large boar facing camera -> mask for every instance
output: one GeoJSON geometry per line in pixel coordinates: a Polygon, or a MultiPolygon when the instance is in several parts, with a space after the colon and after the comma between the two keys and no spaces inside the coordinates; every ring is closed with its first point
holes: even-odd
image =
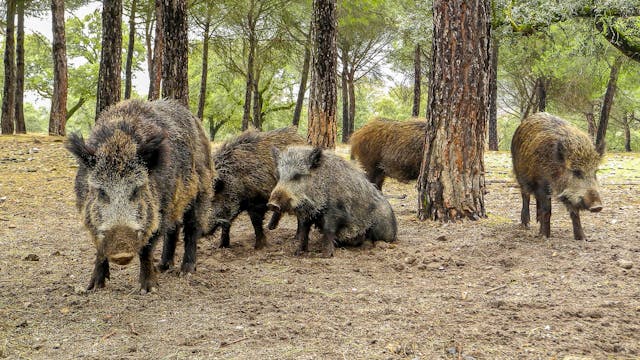
{"type": "Polygon", "coordinates": [[[515,131],[511,146],[514,173],[521,188],[523,204],[521,214],[521,223],[528,228],[530,219],[529,208],[530,194],[536,197],[537,219],[540,224],[540,234],[546,237],[550,237],[551,197],[553,193],[568,208],[573,225],[574,238],[578,240],[586,239],[581,224],[579,212],[583,210],[598,212],[603,208],[598,189],[599,185],[595,175],[602,156],[595,149],[590,138],[586,134],[559,118],[546,113],[537,113],[524,120],[515,131]]]}
{"type": "Polygon", "coordinates": [[[296,255],[307,251],[309,232],[312,225],[316,226],[323,235],[323,257],[333,256],[334,244],[357,245],[368,239],[374,242],[379,240],[391,242],[396,240],[397,225],[394,213],[389,203],[375,186],[365,178],[364,174],[347,161],[330,152],[306,146],[293,146],[281,153],[273,148],[274,156],[277,160],[278,182],[272,192],[269,201],[269,206],[272,210],[286,212],[296,215],[298,222],[296,237],[300,242],[296,255]]]}
{"type": "Polygon", "coordinates": [[[211,195],[212,166],[209,143],[199,122],[184,106],[174,101],[143,102],[139,101],[126,101],[110,107],[101,114],[88,140],[77,134],[70,134],[66,146],[78,160],[79,166],[75,182],[77,206],[97,248],[95,265],[88,289],[101,288],[109,276],[109,262],[126,265],[138,254],[140,262],[139,280],[142,293],[155,290],[158,284],[156,271],[152,261],[152,252],[157,239],[165,239],[161,267],[167,268],[172,263],[176,239],[183,225],[185,250],[182,265],[182,272],[195,271],[196,241],[206,226],[211,195]]]}

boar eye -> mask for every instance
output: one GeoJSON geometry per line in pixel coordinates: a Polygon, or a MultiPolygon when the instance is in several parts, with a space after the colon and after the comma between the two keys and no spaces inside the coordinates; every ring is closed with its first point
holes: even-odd
{"type": "Polygon", "coordinates": [[[136,200],[139,196],[141,191],[141,187],[135,187],[132,192],[129,198],[131,200],[129,201],[133,201],[136,200]]]}
{"type": "Polygon", "coordinates": [[[293,180],[291,181],[297,181],[301,179],[302,175],[299,173],[297,173],[293,175],[291,179],[293,180]]]}
{"type": "Polygon", "coordinates": [[[583,179],[584,177],[584,173],[580,170],[572,170],[574,176],[579,179],[583,179]]]}
{"type": "Polygon", "coordinates": [[[98,189],[98,196],[99,200],[103,201],[108,203],[109,201],[109,197],[105,190],[103,189],[98,189]]]}

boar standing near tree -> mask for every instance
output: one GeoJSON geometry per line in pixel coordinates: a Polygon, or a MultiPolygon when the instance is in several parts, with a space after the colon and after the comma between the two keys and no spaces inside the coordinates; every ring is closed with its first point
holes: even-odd
{"type": "Polygon", "coordinates": [[[274,148],[274,156],[277,160],[278,182],[271,194],[268,205],[274,211],[291,213],[297,216],[298,224],[296,239],[301,242],[295,254],[299,255],[308,250],[309,231],[313,224],[323,233],[323,257],[333,256],[334,243],[355,246],[362,244],[364,240],[392,242],[396,240],[397,227],[395,215],[389,203],[375,186],[365,178],[363,173],[347,161],[332,153],[307,146],[293,146],[281,153],[274,148]]]}
{"type": "Polygon", "coordinates": [[[135,100],[118,103],[102,112],[87,142],[79,134],[70,134],[66,147],[78,160],[79,166],[75,182],[77,206],[97,248],[95,265],[88,289],[102,288],[109,277],[109,261],[125,266],[138,254],[140,262],[139,280],[142,294],[154,290],[158,287],[157,273],[152,261],[152,251],[159,238],[165,241],[160,267],[165,269],[171,266],[179,230],[184,227],[184,254],[181,270],[186,273],[196,271],[196,242],[207,226],[211,196],[212,166],[209,142],[199,121],[186,108],[176,101],[145,102],[135,100]]]}
{"type": "MultiPolygon", "coordinates": [[[[212,233],[221,226],[221,240],[220,247],[230,247],[230,227],[235,218],[243,211],[247,211],[255,231],[255,249],[261,249],[267,244],[263,229],[263,222],[270,194],[276,184],[276,165],[272,153],[272,147],[282,150],[293,144],[304,144],[305,140],[299,135],[295,126],[266,132],[260,132],[253,130],[249,130],[222,145],[213,155],[213,160],[217,174],[213,182],[214,195],[212,206],[212,233]]],[[[280,218],[280,213],[275,212],[269,225],[270,230],[275,228],[280,218]]]]}
{"type": "Polygon", "coordinates": [[[528,227],[530,219],[529,208],[530,194],[536,197],[537,220],[540,224],[540,234],[546,237],[550,237],[551,195],[555,195],[568,209],[573,225],[574,239],[579,240],[586,239],[581,224],[579,212],[583,210],[598,212],[602,210],[602,204],[598,190],[599,186],[596,177],[596,172],[602,157],[596,150],[588,135],[561,119],[547,113],[537,113],[522,121],[512,137],[511,151],[515,176],[521,188],[523,204],[521,214],[522,225],[528,227]]]}

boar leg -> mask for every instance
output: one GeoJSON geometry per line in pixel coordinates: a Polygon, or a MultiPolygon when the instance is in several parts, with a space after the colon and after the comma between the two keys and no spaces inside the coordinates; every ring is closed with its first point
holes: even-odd
{"type": "Polygon", "coordinates": [[[263,225],[264,218],[266,211],[266,207],[254,207],[256,208],[249,209],[248,212],[252,225],[253,225],[256,238],[255,243],[255,249],[258,250],[264,248],[266,245],[266,238],[264,234],[263,225]]]}
{"type": "Polygon", "coordinates": [[[586,238],[585,237],[581,224],[580,216],[578,211],[570,211],[570,216],[572,221],[573,227],[574,239],[577,240],[583,240],[586,238]]]}
{"type": "Polygon", "coordinates": [[[105,287],[105,279],[110,279],[109,265],[108,261],[102,254],[97,254],[96,257],[94,268],[89,285],[88,284],[87,290],[91,290],[105,287]]]}
{"type": "Polygon", "coordinates": [[[278,225],[282,215],[282,213],[277,211],[274,211],[268,225],[268,229],[270,230],[274,230],[278,225]]]}
{"type": "Polygon", "coordinates": [[[295,238],[299,241],[299,246],[295,253],[296,256],[299,256],[308,251],[309,231],[310,233],[311,223],[304,220],[298,218],[296,234],[295,238]]]}
{"type": "Polygon", "coordinates": [[[191,208],[184,214],[184,253],[181,268],[181,273],[192,273],[196,271],[196,263],[197,241],[202,234],[202,230],[198,224],[198,221],[195,214],[195,210],[191,208]]]}
{"type": "Polygon", "coordinates": [[[551,206],[551,199],[544,187],[541,187],[535,191],[537,214],[538,221],[540,222],[540,234],[546,237],[550,237],[550,228],[551,206]]]}
{"type": "Polygon", "coordinates": [[[161,262],[158,266],[158,270],[163,272],[173,267],[174,263],[174,258],[176,245],[179,238],[181,227],[180,225],[177,225],[174,230],[168,231],[163,244],[163,249],[162,253],[161,262]]]}
{"type": "Polygon", "coordinates": [[[369,176],[369,180],[380,190],[382,190],[382,186],[385,179],[385,175],[383,170],[378,168],[379,167],[375,167],[372,171],[368,172],[369,176]]]}
{"type": "Polygon", "coordinates": [[[166,236],[165,231],[159,231],[139,252],[140,268],[139,280],[140,284],[140,290],[142,294],[155,291],[158,287],[158,279],[157,272],[152,260],[152,254],[155,243],[160,236],[166,236]]]}
{"type": "Polygon", "coordinates": [[[336,240],[336,235],[332,232],[328,232],[323,235],[323,246],[322,257],[328,258],[333,256],[334,250],[335,245],[334,244],[336,240]]]}
{"type": "Polygon", "coordinates": [[[220,225],[221,229],[221,241],[219,247],[222,248],[229,248],[230,246],[230,223],[224,223],[220,225]]]}
{"type": "Polygon", "coordinates": [[[522,202],[521,219],[521,223],[525,228],[529,228],[530,222],[530,194],[523,191],[521,194],[522,196],[522,202]]]}

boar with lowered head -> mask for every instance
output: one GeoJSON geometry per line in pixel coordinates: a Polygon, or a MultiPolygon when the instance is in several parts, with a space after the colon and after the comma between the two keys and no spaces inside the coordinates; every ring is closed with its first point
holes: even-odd
{"type": "Polygon", "coordinates": [[[286,212],[296,215],[298,222],[296,237],[300,242],[296,255],[308,251],[308,237],[311,226],[315,225],[323,235],[323,256],[328,257],[333,256],[334,244],[359,245],[365,240],[391,242],[396,240],[397,225],[394,213],[389,203],[375,186],[365,178],[363,173],[347,161],[330,152],[306,146],[293,146],[281,153],[276,149],[272,150],[277,161],[278,182],[272,192],[269,201],[269,206],[272,210],[286,212]]]}
{"type": "Polygon", "coordinates": [[[351,158],[359,161],[367,175],[368,179],[381,190],[385,177],[390,177],[403,182],[407,182],[418,178],[422,159],[423,149],[428,123],[424,120],[415,119],[404,121],[393,121],[382,119],[374,119],[355,132],[350,138],[351,148],[351,158]]]}
{"type": "Polygon", "coordinates": [[[87,141],[77,134],[70,134],[66,146],[78,160],[79,166],[75,182],[77,205],[97,249],[95,265],[88,289],[101,288],[109,276],[109,261],[125,266],[138,254],[140,262],[139,283],[143,293],[157,289],[158,284],[156,270],[152,262],[152,251],[157,240],[166,238],[161,266],[166,266],[172,262],[176,239],[183,226],[185,250],[182,265],[182,272],[195,271],[196,253],[196,242],[207,225],[211,195],[212,165],[208,140],[199,121],[186,108],[176,101],[145,102],[134,100],[119,103],[103,111],[87,141]]]}
{"type": "Polygon", "coordinates": [[[514,173],[521,188],[523,205],[521,213],[521,223],[528,227],[530,219],[529,208],[530,194],[536,197],[537,219],[540,224],[540,234],[546,237],[550,237],[551,196],[555,195],[568,209],[573,225],[574,238],[578,240],[586,239],[581,224],[579,212],[583,210],[598,212],[602,210],[602,204],[598,190],[599,186],[596,177],[596,172],[602,156],[596,151],[590,138],[583,132],[561,119],[547,113],[537,113],[522,121],[513,136],[511,146],[514,173]]]}
{"type": "MultiPolygon", "coordinates": [[[[260,249],[266,245],[266,239],[263,229],[263,221],[267,208],[267,204],[270,194],[276,183],[276,165],[271,152],[272,147],[282,150],[293,144],[304,144],[304,140],[297,132],[297,128],[291,127],[265,132],[260,132],[253,130],[248,130],[237,137],[223,144],[213,155],[213,160],[216,171],[216,176],[213,181],[214,195],[212,205],[212,233],[220,226],[222,230],[220,247],[230,247],[230,225],[242,211],[247,211],[255,231],[255,248],[260,249]]],[[[280,217],[280,213],[275,212],[268,228],[274,229],[280,217]]]]}

